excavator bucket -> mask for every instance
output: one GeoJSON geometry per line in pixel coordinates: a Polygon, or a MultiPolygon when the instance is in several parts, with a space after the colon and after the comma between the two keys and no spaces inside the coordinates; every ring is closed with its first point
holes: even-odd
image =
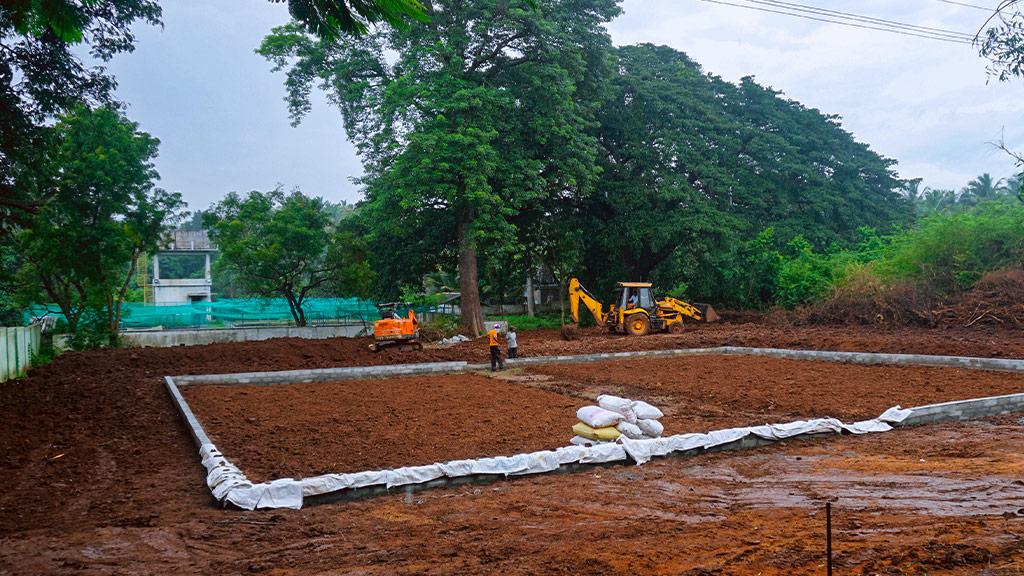
{"type": "Polygon", "coordinates": [[[701,311],[701,315],[705,323],[714,323],[719,321],[720,317],[711,304],[703,303],[694,303],[693,305],[701,311]]]}

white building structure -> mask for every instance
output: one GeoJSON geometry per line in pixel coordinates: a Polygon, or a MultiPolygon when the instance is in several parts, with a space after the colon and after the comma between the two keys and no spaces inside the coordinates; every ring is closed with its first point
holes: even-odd
{"type": "Polygon", "coordinates": [[[172,234],[169,244],[153,256],[153,276],[151,284],[154,302],[158,304],[177,304],[212,301],[211,255],[217,252],[216,246],[212,245],[206,231],[191,231],[175,230],[172,234]],[[203,278],[181,279],[161,278],[159,262],[161,254],[189,254],[187,253],[205,255],[205,272],[203,278]]]}

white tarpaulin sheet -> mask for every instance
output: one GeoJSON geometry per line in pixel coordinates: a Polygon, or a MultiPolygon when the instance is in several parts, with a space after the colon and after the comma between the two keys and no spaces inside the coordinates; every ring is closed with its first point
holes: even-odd
{"type": "Polygon", "coordinates": [[[204,444],[200,449],[203,464],[207,470],[207,483],[215,498],[246,510],[261,508],[302,508],[303,497],[372,486],[394,487],[424,483],[442,478],[455,478],[479,475],[495,475],[514,476],[549,472],[567,464],[597,464],[632,459],[639,465],[648,462],[651,458],[700,448],[708,449],[738,441],[750,436],[771,440],[779,440],[807,434],[834,433],[844,432],[856,434],[891,431],[890,423],[903,422],[913,411],[896,406],[875,419],[847,424],[833,418],[824,418],[780,424],[726,429],[702,433],[683,434],[653,439],[631,440],[621,436],[618,442],[586,446],[569,446],[552,450],[509,456],[454,461],[386,470],[324,475],[298,480],[288,478],[254,485],[211,444],[204,444]]]}

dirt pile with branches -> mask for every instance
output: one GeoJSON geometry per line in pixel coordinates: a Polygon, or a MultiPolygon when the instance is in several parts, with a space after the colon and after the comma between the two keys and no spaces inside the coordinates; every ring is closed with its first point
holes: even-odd
{"type": "Polygon", "coordinates": [[[987,273],[968,291],[944,296],[924,285],[902,284],[887,286],[869,277],[852,279],[839,288],[829,299],[800,308],[787,317],[797,326],[824,325],[857,325],[912,326],[948,328],[969,328],[977,326],[989,326],[1015,330],[1024,329],[1024,269],[1013,267],[987,273]]]}

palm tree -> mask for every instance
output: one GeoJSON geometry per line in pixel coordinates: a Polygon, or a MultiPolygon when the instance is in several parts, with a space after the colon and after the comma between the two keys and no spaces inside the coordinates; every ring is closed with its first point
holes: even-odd
{"type": "Polygon", "coordinates": [[[911,204],[916,204],[922,200],[924,190],[921,189],[921,178],[916,178],[905,181],[902,193],[907,200],[911,202],[911,204]]]}
{"type": "Polygon", "coordinates": [[[993,199],[1000,195],[1003,180],[996,181],[989,173],[984,173],[968,183],[961,193],[959,202],[969,206],[973,206],[985,201],[993,199]]]}
{"type": "Polygon", "coordinates": [[[925,188],[924,192],[919,203],[921,215],[925,216],[945,211],[956,204],[957,198],[956,193],[952,190],[925,188]]]}
{"type": "Polygon", "coordinates": [[[1010,196],[1016,196],[1024,202],[1024,173],[1006,179],[1004,187],[1005,193],[1010,196]]]}

